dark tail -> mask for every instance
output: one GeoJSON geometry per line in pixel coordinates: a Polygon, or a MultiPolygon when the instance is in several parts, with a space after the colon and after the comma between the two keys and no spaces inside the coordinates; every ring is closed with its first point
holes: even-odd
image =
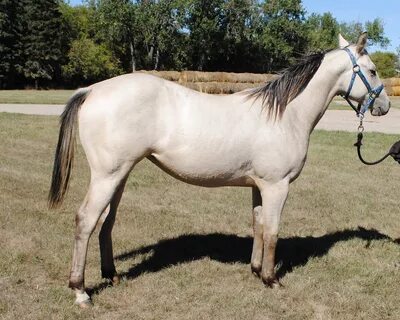
{"type": "Polygon", "coordinates": [[[90,89],[85,88],[79,90],[70,98],[60,119],[60,124],[59,137],[55,155],[51,185],[48,197],[48,202],[49,208],[56,208],[61,204],[67,191],[74,155],[76,137],[77,117],[80,106],[82,105],[90,92],[90,89]]]}

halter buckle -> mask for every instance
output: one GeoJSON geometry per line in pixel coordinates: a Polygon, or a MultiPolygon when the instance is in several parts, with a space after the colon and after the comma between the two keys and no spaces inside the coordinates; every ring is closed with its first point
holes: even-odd
{"type": "Polygon", "coordinates": [[[360,71],[360,66],[357,64],[353,66],[353,72],[355,73],[359,73],[360,71]]]}

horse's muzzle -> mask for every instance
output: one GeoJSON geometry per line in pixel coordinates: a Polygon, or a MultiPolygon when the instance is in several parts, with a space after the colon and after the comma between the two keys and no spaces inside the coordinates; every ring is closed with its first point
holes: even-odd
{"type": "Polygon", "coordinates": [[[391,105],[390,101],[389,104],[389,105],[387,109],[385,110],[381,107],[377,107],[372,109],[371,112],[372,115],[375,116],[382,116],[387,114],[390,109],[391,105]]]}

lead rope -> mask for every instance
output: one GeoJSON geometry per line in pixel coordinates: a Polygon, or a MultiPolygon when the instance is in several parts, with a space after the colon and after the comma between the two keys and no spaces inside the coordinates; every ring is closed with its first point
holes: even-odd
{"type": "Polygon", "coordinates": [[[363,164],[368,165],[375,165],[380,163],[385,160],[388,156],[392,156],[396,162],[397,161],[400,165],[400,140],[393,144],[388,153],[381,158],[381,159],[371,162],[364,160],[361,154],[361,150],[363,135],[364,130],[363,123],[363,115],[361,114],[359,115],[360,119],[360,123],[358,129],[358,131],[357,142],[353,145],[357,147],[357,153],[360,160],[363,164]]]}

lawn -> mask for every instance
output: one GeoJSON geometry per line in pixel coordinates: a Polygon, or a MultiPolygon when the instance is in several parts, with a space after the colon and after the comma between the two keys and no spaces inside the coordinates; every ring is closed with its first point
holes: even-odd
{"type": "MultiPolygon", "coordinates": [[[[100,277],[99,255],[96,232],[92,237],[89,249],[86,279],[94,304],[90,310],[81,310],[73,305],[74,296],[67,286],[74,234],[74,214],[83,198],[89,179],[86,161],[80,147],[76,158],[70,190],[62,209],[51,211],[45,208],[58,126],[57,117],[31,116],[0,113],[0,194],[2,207],[0,213],[0,319],[300,319],[400,319],[400,220],[399,197],[400,166],[391,159],[378,166],[366,167],[357,160],[354,148],[355,134],[319,131],[312,135],[308,161],[300,178],[293,184],[282,219],[278,253],[278,272],[284,287],[276,290],[264,288],[261,282],[251,275],[249,263],[251,250],[251,190],[244,188],[228,188],[208,189],[187,185],[172,178],[147,161],[140,163],[132,173],[122,200],[113,234],[117,268],[124,276],[124,281],[117,287],[105,287],[100,277]]],[[[398,136],[371,133],[365,137],[365,157],[371,159],[384,152],[398,136]]]]}
{"type": "Polygon", "coordinates": [[[73,94],[74,90],[0,90],[0,103],[5,104],[65,104],[70,96],[73,94]]]}

